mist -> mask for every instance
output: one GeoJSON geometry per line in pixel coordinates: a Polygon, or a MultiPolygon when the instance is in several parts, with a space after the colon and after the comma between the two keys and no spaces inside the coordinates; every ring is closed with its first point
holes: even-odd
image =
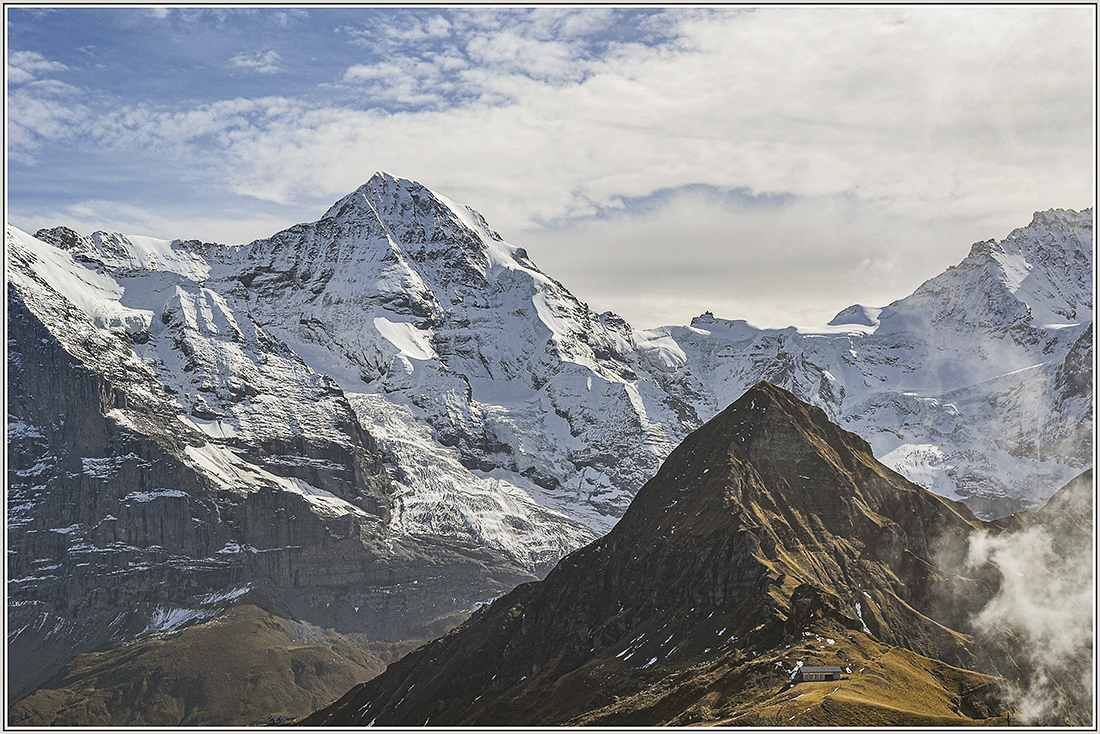
{"type": "Polygon", "coordinates": [[[1017,689],[1014,685],[1006,693],[1024,725],[1091,725],[1094,603],[1093,554],[1090,525],[1087,536],[1079,522],[1065,522],[1066,517],[1042,511],[1044,523],[997,535],[984,530],[971,536],[966,564],[970,572],[990,563],[1001,573],[1000,590],[970,619],[976,634],[991,640],[1010,640],[1011,653],[1022,672],[1017,689]]]}

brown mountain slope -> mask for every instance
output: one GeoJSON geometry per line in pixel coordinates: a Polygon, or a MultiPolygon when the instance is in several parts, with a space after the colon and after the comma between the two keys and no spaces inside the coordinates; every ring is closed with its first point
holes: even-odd
{"type": "Polygon", "coordinates": [[[986,718],[998,705],[971,701],[976,690],[990,690],[990,678],[961,669],[973,668],[1016,675],[1013,665],[995,664],[996,645],[980,649],[964,631],[968,620],[996,592],[998,575],[990,563],[964,574],[969,536],[984,527],[966,507],[929,493],[878,463],[864,440],[833,425],[820,410],[767,383],[760,383],[683,442],[639,493],[622,519],[607,536],[563,559],[544,581],[520,586],[446,636],[419,649],[303,722],[308,725],[525,725],[577,723],[640,725],[671,723],[702,707],[755,724],[768,720],[767,706],[752,698],[766,670],[774,688],[789,687],[799,653],[805,665],[845,663],[848,690],[827,705],[838,712],[828,723],[861,723],[860,706],[875,708],[878,722],[930,724],[986,718]],[[854,671],[883,661],[886,650],[904,648],[906,657],[874,687],[854,671]],[[912,685],[908,709],[886,694],[891,674],[922,681],[929,690],[912,685]],[[802,646],[821,637],[843,647],[843,654],[823,648],[812,656],[802,646]],[[924,700],[939,700],[943,705],[921,707],[924,700]]]}
{"type": "Polygon", "coordinates": [[[377,675],[386,665],[379,655],[326,630],[277,617],[249,603],[234,608],[218,619],[171,633],[161,634],[109,651],[81,655],[38,691],[10,707],[8,724],[14,726],[130,726],[246,725],[302,716],[345,690],[359,680],[377,675]]]}

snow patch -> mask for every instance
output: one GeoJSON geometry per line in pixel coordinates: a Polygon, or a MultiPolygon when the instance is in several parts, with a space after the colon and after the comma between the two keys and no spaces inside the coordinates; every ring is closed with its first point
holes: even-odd
{"type": "MultiPolygon", "coordinates": [[[[128,308],[120,303],[124,290],[114,278],[87,268],[75,261],[71,254],[33,237],[9,224],[7,228],[7,240],[13,260],[29,268],[50,287],[86,314],[98,328],[106,330],[119,329],[131,333],[147,330],[153,321],[154,315],[152,311],[128,308]]],[[[19,281],[23,275],[13,268],[9,270],[9,277],[19,281]]]]}
{"type": "Polygon", "coordinates": [[[183,608],[162,606],[156,606],[152,617],[144,630],[138,634],[138,638],[157,633],[164,633],[173,631],[193,622],[205,621],[217,615],[217,610],[183,608]]]}
{"type": "Polygon", "coordinates": [[[369,517],[365,511],[334,495],[299,479],[281,477],[246,462],[227,448],[210,444],[201,447],[187,446],[184,452],[196,467],[227,488],[244,493],[256,491],[263,487],[272,487],[304,497],[315,514],[324,517],[336,517],[349,514],[369,517]]]}
{"type": "Polygon", "coordinates": [[[413,359],[422,360],[439,359],[431,345],[430,334],[419,329],[412,323],[393,321],[384,317],[378,316],[373,319],[374,327],[388,342],[398,349],[399,354],[413,359]]]}
{"type": "Polygon", "coordinates": [[[150,491],[137,491],[131,492],[122,498],[123,503],[135,502],[142,503],[149,502],[163,498],[186,498],[190,495],[180,490],[170,489],[158,489],[150,491]]]}
{"type": "Polygon", "coordinates": [[[856,602],[855,605],[856,612],[862,627],[862,630],[868,635],[872,634],[871,632],[865,623],[863,618],[861,604],[860,602],[856,602]]]}
{"type": "Polygon", "coordinates": [[[9,441],[30,439],[31,438],[41,438],[45,436],[39,427],[16,420],[10,420],[7,424],[7,437],[9,441]]]}

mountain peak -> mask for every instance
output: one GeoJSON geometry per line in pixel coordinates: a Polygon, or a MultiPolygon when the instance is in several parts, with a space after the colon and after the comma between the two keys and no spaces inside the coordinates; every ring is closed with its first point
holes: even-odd
{"type": "MultiPolygon", "coordinates": [[[[765,380],[761,380],[750,388],[736,401],[726,411],[755,412],[762,416],[767,413],[769,409],[781,411],[785,415],[792,417],[798,414],[802,413],[804,408],[810,407],[800,401],[791,393],[765,380]]],[[[800,414],[795,419],[802,418],[800,414]]]]}
{"type": "Polygon", "coordinates": [[[400,179],[384,171],[378,170],[368,180],[333,204],[321,218],[322,220],[334,218],[347,220],[350,216],[366,214],[376,219],[379,215],[375,203],[382,199],[393,198],[401,187],[400,183],[416,183],[400,179]]]}
{"type": "MultiPolygon", "coordinates": [[[[447,268],[482,273],[482,281],[495,266],[535,268],[522,250],[506,244],[477,211],[461,205],[415,181],[379,170],[367,181],[332,205],[319,221],[333,224],[347,242],[358,242],[365,238],[388,242],[390,247],[399,249],[402,255],[427,267],[434,263],[446,264],[447,268]]],[[[440,274],[445,280],[452,276],[440,274]]]]}
{"type": "Polygon", "coordinates": [[[367,184],[377,181],[396,181],[400,178],[382,169],[378,169],[368,180],[367,184]]]}
{"type": "Polygon", "coordinates": [[[416,181],[395,176],[380,169],[364,183],[332,205],[320,219],[340,219],[350,224],[370,222],[380,224],[393,239],[407,245],[463,237],[462,230],[471,230],[479,235],[478,224],[484,225],[484,220],[470,209],[460,206],[416,181]]]}
{"type": "Polygon", "coordinates": [[[854,304],[839,312],[832,320],[827,323],[831,326],[848,325],[858,325],[874,327],[879,325],[879,316],[883,309],[879,308],[868,307],[861,304],[854,304]]]}
{"type": "MultiPolygon", "coordinates": [[[[978,524],[955,508],[876,463],[845,431],[829,425],[822,412],[768,382],[759,382],[718,416],[687,438],[638,494],[627,513],[608,535],[564,558],[542,582],[523,585],[474,616],[465,626],[403,658],[386,672],[305,721],[305,725],[366,724],[508,725],[562,723],[609,705],[611,698],[597,693],[607,685],[609,671],[632,671],[614,684],[622,699],[692,670],[721,669],[726,681],[731,664],[772,668],[794,666],[793,647],[827,630],[851,649],[867,636],[869,650],[881,657],[881,644],[898,645],[957,664],[973,660],[958,634],[930,615],[936,601],[929,592],[933,582],[949,575],[965,553],[965,538],[978,524]]],[[[755,682],[746,674],[739,685],[752,691],[755,682]]],[[[811,645],[813,658],[834,652],[811,645]]]]}
{"type": "MultiPolygon", "coordinates": [[[[997,340],[1011,333],[1014,344],[1033,345],[1036,351],[1029,361],[1047,353],[1060,330],[1091,320],[1093,309],[1093,239],[1091,210],[1082,211],[1052,209],[1036,213],[1030,225],[1013,230],[1003,241],[990,239],[975,243],[967,257],[954,267],[923,283],[915,292],[883,309],[877,335],[908,333],[935,340],[941,348],[980,354],[971,342],[960,348],[956,334],[997,334],[997,340]]],[[[988,370],[1006,370],[1003,360],[982,357],[962,372],[970,380],[982,374],[993,376],[988,370]]]]}
{"type": "Polygon", "coordinates": [[[730,443],[730,449],[742,454],[754,448],[758,436],[775,437],[780,431],[792,434],[784,442],[786,455],[795,450],[795,441],[806,439],[819,448],[824,445],[843,446],[858,452],[870,455],[870,446],[858,435],[843,430],[830,421],[822,409],[803,402],[790,392],[762,379],[704,427],[719,431],[724,437],[731,436],[737,440],[730,443]]]}
{"type": "Polygon", "coordinates": [[[720,505],[722,514],[738,513],[754,503],[777,508],[782,505],[824,516],[835,516],[845,497],[858,492],[857,486],[899,480],[875,460],[870,447],[862,438],[833,424],[821,408],[804,403],[786,390],[762,380],[745,392],[741,397],[683,441],[668,458],[654,479],[643,487],[617,528],[630,526],[632,511],[653,519],[674,500],[686,500],[681,510],[689,514],[706,505],[708,514],[716,511],[720,505]],[[730,477],[739,477],[731,483],[737,490],[730,493],[730,477]],[[766,486],[764,495],[756,490],[766,486]],[[690,495],[681,499],[680,491],[690,495]]]}
{"type": "Polygon", "coordinates": [[[1093,216],[1093,208],[1086,208],[1080,211],[1069,209],[1052,208],[1047,210],[1033,212],[1033,220],[1029,226],[1064,226],[1068,223],[1073,224],[1081,222],[1087,222],[1091,224],[1093,216]]]}

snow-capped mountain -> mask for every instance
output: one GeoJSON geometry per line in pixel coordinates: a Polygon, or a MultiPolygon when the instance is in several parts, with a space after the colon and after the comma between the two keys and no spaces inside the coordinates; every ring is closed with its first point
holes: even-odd
{"type": "Polygon", "coordinates": [[[939,494],[966,501],[980,516],[997,516],[1042,502],[1059,486],[1092,464],[1093,212],[1051,211],[1037,213],[1030,226],[1013,231],[1003,242],[979,242],[959,265],[924,283],[912,295],[879,309],[856,304],[840,312],[827,326],[816,328],[758,329],[742,321],[729,321],[704,314],[687,327],[668,327],[660,331],[685,350],[685,365],[677,374],[708,400],[694,404],[698,415],[708,418],[762,378],[824,409],[833,420],[865,437],[885,464],[939,494]]]}
{"type": "Polygon", "coordinates": [[[27,692],[74,653],[211,618],[237,599],[259,594],[287,614],[340,631],[396,640],[451,614],[468,610],[548,571],[560,557],[608,530],[681,439],[762,379],[785,388],[868,440],[879,458],[914,481],[990,515],[1036,504],[1092,462],[1092,212],[1047,211],[1003,242],[979,243],[962,263],[886,308],[852,306],[823,328],[767,330],[705,314],[688,325],[640,331],[612,313],[596,314],[490,228],[481,215],[417,183],[380,173],[312,221],[240,247],[54,228],[32,236],[8,225],[8,409],[9,651],[11,692],[27,692]]]}
{"type": "Polygon", "coordinates": [[[645,338],[613,314],[597,315],[532,263],[523,250],[505,243],[478,214],[414,182],[379,174],[334,205],[319,221],[294,227],[240,249],[213,268],[207,283],[298,353],[313,369],[333,376],[347,392],[380,393],[410,409],[410,415],[430,426],[438,443],[455,451],[462,464],[482,477],[519,488],[541,504],[579,519],[598,531],[606,530],[625,509],[633,490],[650,476],[688,427],[699,422],[689,405],[670,395],[649,374],[654,365],[674,364],[679,352],[670,342],[645,338]]]}
{"type": "MultiPolygon", "coordinates": [[[[75,654],[215,617],[237,599],[257,594],[288,616],[377,639],[405,639],[441,618],[470,609],[545,571],[563,554],[595,537],[587,526],[540,506],[507,482],[475,477],[440,446],[426,452],[408,448],[405,466],[384,466],[424,434],[402,405],[390,405],[362,422],[334,379],[317,372],[228,297],[207,286],[211,272],[237,255],[231,248],[102,234],[84,237],[60,228],[32,237],[9,226],[6,239],[8,258],[8,455],[9,683],[12,696],[26,694],[75,654]],[[381,450],[363,424],[387,423],[389,444],[381,450]]],[[[355,401],[370,407],[369,395],[355,401]]]]}

